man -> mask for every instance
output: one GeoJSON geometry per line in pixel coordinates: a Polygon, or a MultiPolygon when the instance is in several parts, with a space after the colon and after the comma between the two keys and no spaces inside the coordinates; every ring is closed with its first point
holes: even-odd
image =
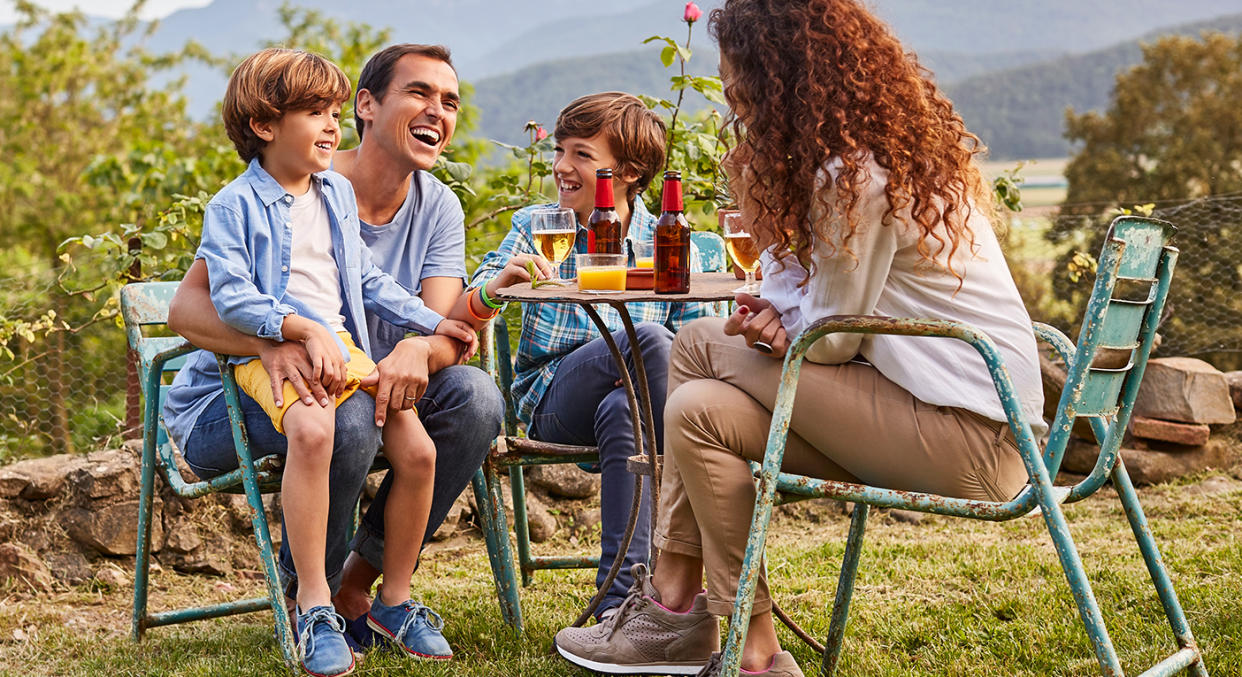
{"type": "MultiPolygon", "coordinates": [[[[428,172],[451,139],[460,102],[457,79],[447,48],[401,43],[382,50],[368,61],[358,81],[355,110],[360,146],[336,154],[333,168],[350,180],[355,190],[362,234],[376,264],[439,313],[448,317],[464,291],[465,267],[464,215],[454,194],[428,172]]],[[[363,384],[376,386],[372,426],[384,423],[389,411],[415,407],[437,450],[433,500],[424,542],[433,534],[486,455],[491,441],[500,432],[504,405],[498,390],[485,372],[458,364],[463,346],[443,336],[405,336],[403,330],[369,314],[367,328],[377,368],[363,384]]],[[[353,542],[347,546],[342,536],[377,446],[377,438],[355,411],[337,410],[337,438],[354,439],[353,445],[338,443],[333,452],[326,569],[338,612],[349,620],[352,635],[364,645],[371,639],[366,623],[370,588],[382,569],[384,511],[391,480],[386,477],[353,542]],[[342,427],[358,434],[342,435],[342,427]]],[[[287,380],[304,400],[327,398],[300,344],[270,342],[236,333],[220,321],[209,299],[205,264],[195,260],[170,305],[169,326],[204,349],[231,354],[259,355],[271,376],[276,394],[287,380]]],[[[164,416],[182,449],[196,442],[222,448],[221,467],[232,454],[226,426],[217,426],[223,403],[217,385],[190,373],[173,384],[164,416]],[[204,420],[206,410],[218,412],[215,421],[204,420]]],[[[255,456],[283,452],[283,437],[266,434],[262,417],[246,418],[255,456]]],[[[287,594],[297,589],[288,552],[282,546],[281,563],[287,594]]],[[[194,468],[219,475],[232,467],[194,468]]]]}

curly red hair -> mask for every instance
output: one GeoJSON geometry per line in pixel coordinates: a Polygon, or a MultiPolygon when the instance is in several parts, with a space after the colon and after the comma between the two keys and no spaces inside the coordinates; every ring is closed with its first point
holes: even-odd
{"type": "Polygon", "coordinates": [[[843,216],[844,232],[817,237],[831,248],[835,243],[850,257],[849,240],[859,227],[856,211],[867,179],[869,158],[887,171],[885,224],[900,213],[923,233],[918,252],[931,264],[947,248],[946,268],[961,281],[949,262],[963,244],[972,249],[975,240],[965,224],[973,207],[990,211],[990,197],[974,159],[984,149],[912,53],[906,51],[887,26],[855,0],[730,0],[711,13],[709,29],[720,45],[722,68],[727,68],[725,93],[735,113],[733,127],[740,145],[734,150],[749,162],[744,201],[751,208],[762,241],[782,260],[790,252],[807,262],[817,234],[810,218],[816,199],[829,214],[843,216]],[[834,184],[836,199],[828,205],[821,172],[831,160],[839,164],[834,184]]]}

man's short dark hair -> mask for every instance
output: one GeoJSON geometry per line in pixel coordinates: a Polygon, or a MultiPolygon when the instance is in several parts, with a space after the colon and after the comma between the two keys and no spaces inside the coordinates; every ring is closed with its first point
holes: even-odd
{"type": "MultiPolygon", "coordinates": [[[[391,83],[396,63],[404,56],[413,54],[442,61],[455,70],[451,58],[451,51],[443,45],[432,45],[409,43],[402,43],[387,47],[374,55],[367,61],[360,75],[357,85],[356,92],[367,89],[375,99],[381,103],[391,83]]],[[[355,93],[355,116],[356,128],[360,141],[364,132],[364,122],[357,112],[357,97],[355,93]]]]}

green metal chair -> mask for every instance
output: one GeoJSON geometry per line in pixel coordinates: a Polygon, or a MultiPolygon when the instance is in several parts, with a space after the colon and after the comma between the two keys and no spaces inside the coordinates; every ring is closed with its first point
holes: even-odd
{"type": "MultiPolygon", "coordinates": [[[[132,638],[139,642],[148,628],[268,609],[274,613],[277,639],[286,663],[297,666],[297,657],[261,494],[279,491],[282,459],[273,455],[253,460],[240,413],[239,399],[232,368],[225,357],[217,355],[240,468],[204,482],[182,476],[174,456],[179,452],[167,435],[160,413],[168,386],[163,381],[182,366],[185,356],[197,349],[177,335],[148,335],[165,333],[169,303],[177,289],[177,281],[128,284],[120,291],[121,309],[129,345],[136,355],[143,397],[143,448],[132,626],[132,638]],[[259,550],[266,583],[266,596],[193,608],[152,613],[148,609],[152,509],[157,468],[170,489],[181,498],[194,498],[217,492],[245,492],[250,509],[254,536],[259,550]]],[[[486,509],[493,505],[483,472],[479,470],[472,479],[503,617],[509,624],[520,629],[521,621],[513,570],[503,509],[497,514],[486,509]]],[[[380,459],[372,470],[385,469],[388,465],[380,459]]]]}
{"type": "MultiPolygon", "coordinates": [[[[508,542],[504,528],[503,496],[500,492],[500,475],[507,472],[510,483],[514,515],[514,527],[522,588],[529,586],[536,570],[579,569],[593,569],[599,566],[599,555],[541,556],[532,552],[527,516],[524,468],[529,466],[574,463],[584,466],[599,462],[598,447],[568,445],[535,440],[521,435],[514,402],[512,398],[513,366],[508,326],[503,316],[499,314],[480,334],[480,361],[497,382],[505,399],[506,408],[504,436],[494,445],[484,469],[490,500],[489,511],[492,515],[492,524],[501,525],[501,529],[488,534],[489,540],[508,542]]],[[[703,270],[713,272],[727,270],[728,260],[723,239],[715,233],[707,231],[692,231],[692,242],[698,251],[703,270]]],[[[502,605],[509,605],[506,617],[521,618],[516,575],[502,585],[502,605]]],[[[727,302],[720,302],[714,305],[717,313],[727,313],[727,302]]],[[[489,548],[489,552],[499,551],[499,547],[489,548]]]]}
{"type": "Polygon", "coordinates": [[[1077,348],[1058,330],[1036,322],[1035,333],[1057,351],[1067,364],[1068,376],[1046,446],[1039,450],[1000,356],[991,340],[975,328],[956,322],[859,316],[829,316],[811,325],[795,339],[786,357],[763,464],[759,473],[755,511],[724,652],[722,675],[737,676],[776,491],[799,497],[826,497],[855,504],[824,653],[822,675],[832,675],[838,660],[870,505],[1000,522],[1033,513],[1041,514],[1052,539],[1102,672],[1111,677],[1124,675],[1070,534],[1060,505],[1086,499],[1111,477],[1176,640],[1177,650],[1142,675],[1169,675],[1183,670],[1206,677],[1206,669],[1119,453],[1171,281],[1178,250],[1169,245],[1174,229],[1170,224],[1150,218],[1120,217],[1113,222],[1100,258],[1096,282],[1086,312],[1077,348]],[[779,471],[804,352],[823,335],[839,332],[949,337],[970,343],[985,359],[1030,477],[1028,485],[1014,498],[1005,502],[976,501],[791,475],[779,471]],[[1091,475],[1071,486],[1053,486],[1073,425],[1076,417],[1088,418],[1101,448],[1091,475]],[[1130,362],[1121,368],[1103,368],[1092,363],[1101,348],[1129,352],[1130,362]]]}

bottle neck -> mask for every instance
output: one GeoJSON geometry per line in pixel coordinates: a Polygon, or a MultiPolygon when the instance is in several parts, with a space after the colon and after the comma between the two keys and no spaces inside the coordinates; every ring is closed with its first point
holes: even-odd
{"type": "Polygon", "coordinates": [[[681,181],[678,179],[669,179],[664,182],[662,197],[662,211],[667,212],[684,212],[684,207],[681,188],[681,181]]]}
{"type": "Polygon", "coordinates": [[[615,202],[613,192],[612,179],[609,177],[597,177],[595,196],[595,208],[600,209],[615,209],[615,202]]]}

